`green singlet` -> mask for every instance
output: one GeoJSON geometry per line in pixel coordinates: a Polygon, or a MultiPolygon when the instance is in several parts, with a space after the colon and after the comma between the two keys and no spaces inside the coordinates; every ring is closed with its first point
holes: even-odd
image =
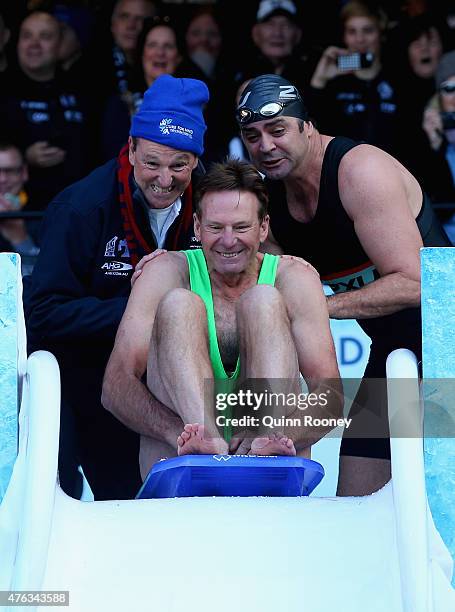
{"type": "MultiPolygon", "coordinates": [[[[239,376],[240,372],[240,358],[237,359],[235,371],[231,375],[227,374],[223,365],[219,349],[217,336],[211,283],[204,254],[202,249],[183,250],[188,262],[191,291],[197,294],[203,300],[206,307],[208,326],[209,346],[210,358],[213,370],[214,379],[224,381],[232,381],[234,388],[234,383],[239,376]]],[[[258,279],[257,284],[268,284],[274,286],[279,259],[279,256],[265,254],[262,263],[258,279]]],[[[223,433],[225,440],[229,442],[232,436],[232,425],[225,425],[223,433]]],[[[224,412],[228,419],[231,415],[231,409],[229,408],[224,412]]]]}

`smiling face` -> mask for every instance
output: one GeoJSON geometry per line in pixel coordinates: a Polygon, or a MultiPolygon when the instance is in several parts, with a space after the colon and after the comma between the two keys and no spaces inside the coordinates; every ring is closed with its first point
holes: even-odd
{"type": "Polygon", "coordinates": [[[417,39],[410,43],[408,50],[408,54],[409,62],[414,73],[421,78],[430,78],[434,76],[439,60],[442,54],[442,44],[440,36],[436,28],[432,27],[425,33],[424,33],[417,39]]]}
{"type": "Polygon", "coordinates": [[[173,149],[167,146],[149,141],[142,138],[137,138],[135,147],[131,136],[129,142],[129,160],[134,169],[134,177],[151,208],[165,208],[171,205],[183,193],[190,183],[192,170],[197,166],[198,158],[192,153],[173,149]]]}
{"type": "Polygon", "coordinates": [[[50,15],[43,13],[33,13],[22,22],[20,29],[17,47],[18,58],[20,66],[26,74],[37,80],[44,80],[51,79],[54,74],[58,59],[58,54],[60,42],[60,28],[58,22],[50,15]]]}
{"type": "Polygon", "coordinates": [[[144,75],[147,85],[150,86],[157,77],[163,74],[173,74],[180,60],[180,56],[178,51],[175,33],[172,29],[164,25],[154,27],[147,35],[144,46],[142,59],[144,75]]]}
{"type": "Polygon", "coordinates": [[[269,225],[268,215],[261,221],[258,216],[259,204],[257,197],[252,192],[234,190],[207,192],[200,201],[200,219],[195,213],[194,218],[195,235],[201,242],[209,270],[224,275],[235,275],[248,271],[255,261],[260,244],[266,239],[269,225]]]}
{"type": "Polygon", "coordinates": [[[363,53],[372,52],[376,57],[380,54],[381,40],[381,34],[377,22],[372,18],[365,16],[353,16],[346,20],[344,27],[344,42],[348,50],[352,53],[363,53]]]}
{"type": "Polygon", "coordinates": [[[299,119],[282,116],[266,121],[259,121],[248,125],[242,128],[242,138],[253,162],[257,169],[271,179],[281,180],[293,173],[294,170],[300,166],[306,154],[308,147],[308,133],[312,131],[313,125],[305,121],[303,131],[299,128],[299,119]]]}
{"type": "Polygon", "coordinates": [[[264,22],[255,24],[252,31],[252,35],[254,43],[267,58],[274,63],[282,61],[289,57],[300,40],[301,32],[299,28],[287,17],[283,15],[275,15],[264,22]]]}

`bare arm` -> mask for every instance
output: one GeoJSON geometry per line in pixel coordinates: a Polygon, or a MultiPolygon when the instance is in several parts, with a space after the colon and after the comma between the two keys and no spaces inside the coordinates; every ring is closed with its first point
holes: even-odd
{"type": "Polygon", "coordinates": [[[165,406],[153,397],[141,380],[146,370],[149,346],[156,310],[161,299],[171,290],[184,285],[184,279],[178,258],[183,257],[175,253],[167,253],[148,263],[134,285],[123,317],[118,330],[114,347],[107,366],[103,382],[102,401],[105,408],[127,426],[137,432],[174,445],[177,437],[183,426],[181,419],[165,406]]]}
{"type": "MultiPolygon", "coordinates": [[[[327,402],[322,401],[304,411],[297,409],[293,416],[303,417],[306,413],[315,418],[333,418],[337,419],[342,417],[343,403],[342,387],[333,340],[330,329],[326,299],[317,273],[297,262],[288,260],[280,262],[276,285],[283,296],[287,309],[298,358],[299,368],[307,383],[309,392],[319,395],[326,394],[327,402]]],[[[300,432],[288,432],[296,445],[301,448],[310,446],[334,427],[306,427],[300,432]]]]}
{"type": "Polygon", "coordinates": [[[379,272],[380,278],[360,289],[328,297],[329,317],[340,319],[351,318],[362,319],[388,315],[406,308],[420,306],[420,267],[419,250],[422,246],[422,241],[408,201],[409,196],[405,187],[404,172],[395,160],[383,152],[368,145],[360,145],[347,154],[340,164],[339,175],[339,186],[340,196],[347,213],[353,221],[356,233],[366,253],[379,272]]]}

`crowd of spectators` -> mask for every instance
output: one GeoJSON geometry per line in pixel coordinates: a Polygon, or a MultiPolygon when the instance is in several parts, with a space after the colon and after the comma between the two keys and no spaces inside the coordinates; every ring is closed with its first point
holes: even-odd
{"type": "MultiPolygon", "coordinates": [[[[328,134],[347,136],[379,146],[401,160],[414,173],[435,203],[455,203],[455,2],[337,0],[314,3],[289,0],[186,2],[143,0],[117,0],[109,2],[90,0],[28,0],[0,10],[0,212],[43,211],[59,191],[88,173],[98,165],[116,156],[127,140],[131,118],[140,106],[144,92],[160,74],[198,78],[208,85],[211,99],[205,111],[208,127],[204,165],[226,158],[237,135],[233,109],[238,88],[248,79],[263,73],[277,73],[299,86],[314,121],[328,134]],[[357,68],[349,62],[361,60],[357,68]]],[[[15,250],[26,256],[36,254],[39,247],[39,231],[27,221],[0,217],[0,250],[15,250]]],[[[446,206],[439,213],[449,229],[453,210],[446,206]]]]}

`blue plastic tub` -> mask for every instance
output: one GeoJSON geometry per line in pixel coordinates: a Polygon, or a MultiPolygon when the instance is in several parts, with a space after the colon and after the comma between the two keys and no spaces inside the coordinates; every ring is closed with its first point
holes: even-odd
{"type": "Polygon", "coordinates": [[[309,495],[324,477],[324,468],[315,461],[298,457],[273,457],[222,455],[187,455],[180,457],[162,460],[153,466],[136,498],[140,499],[159,498],[219,496],[235,496],[246,497],[253,496],[292,497],[309,495]]]}

